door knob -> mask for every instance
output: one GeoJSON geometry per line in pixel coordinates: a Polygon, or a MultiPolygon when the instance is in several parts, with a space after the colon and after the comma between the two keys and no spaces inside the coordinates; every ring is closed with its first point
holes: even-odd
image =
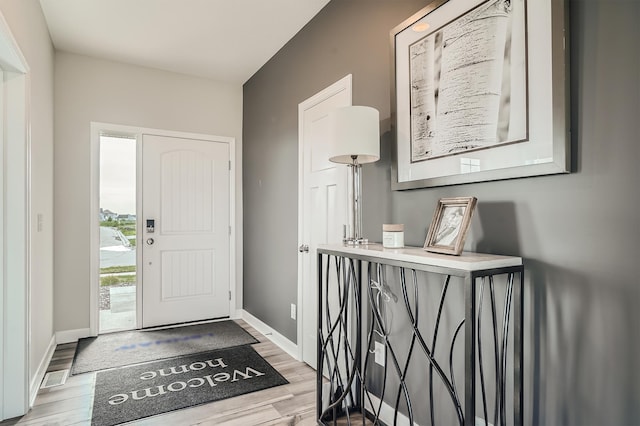
{"type": "Polygon", "coordinates": [[[309,252],[309,246],[305,244],[301,244],[298,249],[300,253],[307,252],[309,252]]]}
{"type": "Polygon", "coordinates": [[[146,240],[146,244],[148,245],[152,245],[154,244],[154,240],[153,238],[149,238],[146,240]]]}

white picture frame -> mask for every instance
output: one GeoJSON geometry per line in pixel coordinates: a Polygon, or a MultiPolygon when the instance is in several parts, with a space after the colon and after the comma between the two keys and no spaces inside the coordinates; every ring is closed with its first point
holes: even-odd
{"type": "Polygon", "coordinates": [[[394,142],[392,168],[392,189],[399,190],[570,172],[570,144],[568,96],[568,59],[566,5],[564,0],[436,0],[393,29],[390,35],[392,58],[391,82],[392,130],[394,142]],[[458,28],[473,24],[473,15],[490,11],[492,19],[497,8],[502,13],[494,27],[473,28],[473,36],[459,42],[457,56],[471,63],[487,62],[486,57],[495,52],[490,66],[477,67],[463,76],[451,77],[452,59],[456,57],[453,33],[458,28]],[[480,93],[499,92],[497,96],[478,98],[473,91],[480,93]],[[426,139],[429,134],[434,143],[419,146],[420,138],[426,139]],[[429,117],[435,125],[429,128],[424,117],[429,117]],[[460,112],[473,109],[473,113],[460,117],[460,112]],[[432,53],[421,59],[420,54],[426,49],[432,53]],[[425,32],[415,31],[419,26],[428,27],[425,32]],[[464,126],[465,133],[455,130],[464,126]],[[435,82],[423,84],[423,80],[435,82]]]}

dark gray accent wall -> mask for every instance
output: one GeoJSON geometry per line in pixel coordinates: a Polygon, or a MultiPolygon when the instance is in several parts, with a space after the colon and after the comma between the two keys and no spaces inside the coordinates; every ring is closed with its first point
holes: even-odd
{"type": "Polygon", "coordinates": [[[298,175],[297,104],[349,73],[353,74],[353,103],[380,109],[382,161],[364,166],[365,234],[379,242],[382,222],[404,223],[406,244],[421,246],[437,200],[441,197],[474,195],[479,201],[466,246],[469,250],[523,256],[526,265],[525,346],[525,417],[528,424],[561,425],[633,425],[640,420],[640,281],[636,263],[640,260],[638,212],[640,205],[640,143],[638,124],[640,117],[640,2],[633,0],[570,0],[571,73],[572,174],[539,177],[398,192],[390,190],[389,77],[389,30],[428,3],[409,1],[333,0],[244,86],[243,147],[244,169],[244,308],[294,342],[296,338],[296,322],[289,319],[289,304],[297,301],[297,181],[298,175]]]}
{"type": "MultiPolygon", "coordinates": [[[[269,325],[292,341],[296,341],[296,321],[290,319],[290,303],[297,303],[298,135],[298,104],[347,75],[353,74],[353,103],[378,107],[388,130],[390,113],[389,94],[389,30],[424,6],[424,1],[334,1],[330,3],[277,54],[244,85],[243,104],[243,145],[247,139],[249,143],[243,149],[244,255],[244,309],[269,325]]],[[[367,165],[364,171],[364,194],[366,213],[365,224],[375,224],[376,231],[382,221],[391,219],[390,187],[387,161],[367,165]]]]}

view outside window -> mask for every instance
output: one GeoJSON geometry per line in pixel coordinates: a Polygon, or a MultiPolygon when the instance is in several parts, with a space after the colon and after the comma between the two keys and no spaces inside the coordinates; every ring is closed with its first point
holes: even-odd
{"type": "Polygon", "coordinates": [[[135,138],[100,136],[100,332],[135,329],[136,287],[136,142],[135,138]]]}

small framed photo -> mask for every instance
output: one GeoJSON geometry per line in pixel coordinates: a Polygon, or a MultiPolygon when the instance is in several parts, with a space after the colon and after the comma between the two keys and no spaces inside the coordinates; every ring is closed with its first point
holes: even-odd
{"type": "Polygon", "coordinates": [[[438,203],[431,223],[428,232],[424,247],[425,251],[447,254],[460,255],[463,248],[466,235],[477,200],[475,197],[457,197],[455,198],[441,198],[438,203]]]}

